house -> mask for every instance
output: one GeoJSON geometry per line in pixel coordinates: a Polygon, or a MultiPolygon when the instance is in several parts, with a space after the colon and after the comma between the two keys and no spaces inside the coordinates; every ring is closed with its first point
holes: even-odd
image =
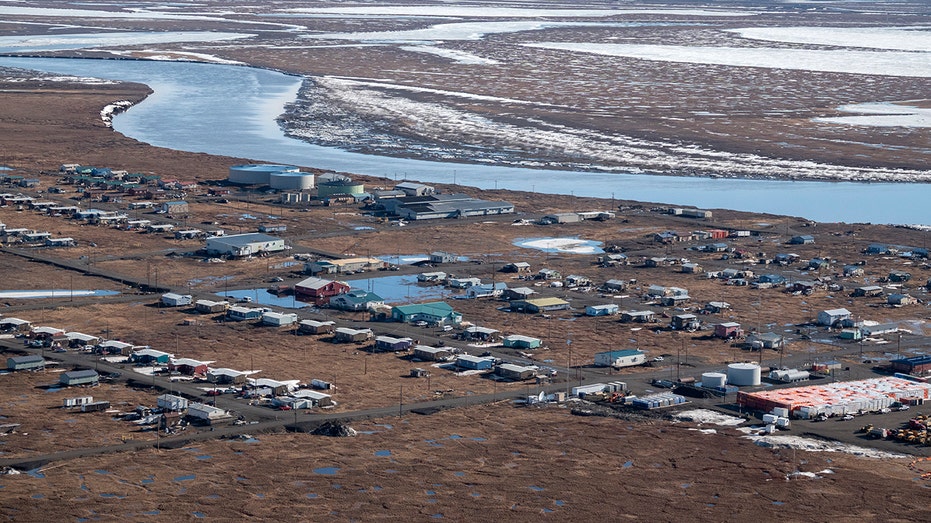
{"type": "Polygon", "coordinates": [[[768,349],[779,350],[785,347],[785,340],[784,336],[771,332],[766,332],[764,333],[753,333],[746,337],[746,343],[753,349],[768,349]]]}
{"type": "Polygon", "coordinates": [[[643,364],[646,359],[644,351],[630,349],[632,350],[618,350],[601,352],[594,354],[594,363],[596,366],[617,368],[633,366],[643,364]]]}
{"type": "Polygon", "coordinates": [[[544,280],[558,280],[562,278],[561,272],[552,269],[544,268],[539,270],[536,274],[535,279],[544,280]]]}
{"type": "Polygon", "coordinates": [[[798,236],[793,236],[788,242],[788,244],[794,245],[815,244],[815,238],[811,235],[800,235],[798,236]]]}
{"type": "Polygon", "coordinates": [[[35,370],[44,369],[46,362],[42,356],[36,355],[26,355],[22,356],[18,356],[8,357],[7,362],[7,369],[11,371],[30,370],[35,370]]]}
{"type": "Polygon", "coordinates": [[[377,294],[360,289],[350,289],[349,292],[332,297],[329,302],[329,307],[333,309],[349,311],[363,311],[379,305],[384,305],[384,299],[377,294]]]}
{"type": "Polygon", "coordinates": [[[347,283],[315,277],[310,277],[294,285],[294,293],[298,300],[311,302],[318,306],[327,304],[332,297],[349,292],[351,288],[347,283]]]}
{"type": "Polygon", "coordinates": [[[429,272],[421,273],[417,275],[417,281],[424,283],[436,283],[441,282],[447,278],[447,273],[440,271],[429,272]]]}
{"type": "Polygon", "coordinates": [[[331,395],[317,391],[305,389],[293,391],[292,396],[296,398],[310,401],[310,406],[323,408],[330,407],[335,405],[331,395]]]}
{"type": "Polygon", "coordinates": [[[900,330],[896,323],[881,323],[883,324],[863,325],[859,326],[859,330],[863,336],[868,337],[895,333],[900,330]]]}
{"type": "Polygon", "coordinates": [[[507,335],[503,340],[503,344],[505,348],[524,349],[535,349],[542,346],[542,342],[540,339],[527,336],[519,335],[507,335]]]}
{"type": "Polygon", "coordinates": [[[168,367],[170,372],[178,372],[184,375],[193,375],[206,376],[209,362],[201,361],[189,358],[178,358],[170,361],[168,367]]]}
{"type": "Polygon", "coordinates": [[[444,302],[430,302],[428,303],[396,306],[392,308],[392,320],[408,323],[423,321],[433,325],[458,325],[462,320],[462,315],[454,311],[450,305],[444,302]]]}
{"type": "Polygon", "coordinates": [[[67,332],[65,335],[68,341],[68,346],[72,348],[76,348],[89,346],[93,346],[100,342],[100,338],[95,336],[85,334],[77,332],[67,332]]]}
{"type": "Polygon", "coordinates": [[[670,328],[674,330],[689,331],[689,332],[697,330],[700,326],[700,322],[695,314],[679,314],[672,316],[670,324],[670,328]]]}
{"type": "Polygon", "coordinates": [[[567,212],[565,213],[554,213],[543,216],[539,221],[539,224],[544,225],[558,224],[577,223],[582,221],[582,217],[577,213],[567,212]]]}
{"type": "Polygon", "coordinates": [[[64,372],[60,375],[60,384],[64,386],[93,386],[99,384],[99,376],[97,372],[88,368],[87,370],[76,370],[64,372]]]}
{"type": "Polygon", "coordinates": [[[862,266],[856,265],[844,265],[843,270],[843,277],[854,277],[863,276],[865,272],[862,266]]]}
{"type": "Polygon", "coordinates": [[[240,321],[259,320],[265,312],[265,309],[259,308],[254,308],[239,306],[231,306],[227,311],[226,318],[232,321],[240,321]]]}
{"type": "Polygon", "coordinates": [[[486,284],[474,285],[469,287],[466,292],[466,296],[470,299],[485,298],[491,297],[492,298],[500,297],[508,287],[505,282],[495,282],[486,284]]]}
{"type": "Polygon", "coordinates": [[[500,272],[512,273],[527,274],[531,272],[531,265],[527,262],[514,262],[503,265],[500,272]]]}
{"type": "Polygon", "coordinates": [[[592,284],[591,280],[585,276],[577,275],[573,274],[566,277],[565,280],[567,286],[574,287],[580,287],[591,286],[592,284]]]}
{"type": "Polygon", "coordinates": [[[28,332],[31,328],[31,322],[22,319],[11,317],[0,319],[0,332],[8,333],[13,332],[28,332]]]}
{"type": "Polygon", "coordinates": [[[757,277],[756,282],[758,284],[781,285],[785,284],[787,282],[787,278],[779,274],[763,274],[757,277]]]}
{"type": "Polygon", "coordinates": [[[813,270],[817,270],[828,269],[830,268],[830,264],[828,260],[821,258],[814,258],[808,261],[808,269],[813,270]]]}
{"type": "Polygon", "coordinates": [[[652,235],[653,241],[658,243],[667,244],[682,241],[682,237],[678,233],[674,231],[663,231],[652,235]]]}
{"type": "Polygon", "coordinates": [[[176,307],[190,305],[193,301],[193,297],[190,295],[183,295],[175,293],[166,293],[161,296],[160,303],[162,306],[169,307],[176,307]]]}
{"type": "Polygon", "coordinates": [[[681,267],[681,272],[689,274],[698,274],[703,272],[703,268],[699,264],[695,263],[684,263],[681,267]]]}
{"type": "Polygon", "coordinates": [[[186,415],[195,422],[209,424],[225,420],[231,417],[228,412],[224,409],[201,403],[194,402],[189,404],[186,415]]]}
{"type": "Polygon", "coordinates": [[[220,385],[241,385],[245,383],[248,373],[226,368],[209,368],[207,374],[207,381],[213,383],[220,385]]]}
{"type": "Polygon", "coordinates": [[[181,411],[187,409],[189,405],[189,400],[183,397],[170,394],[163,394],[157,397],[157,407],[169,411],[181,411]]]}
{"type": "Polygon", "coordinates": [[[740,324],[735,322],[725,322],[714,325],[714,331],[713,335],[718,338],[727,339],[743,338],[743,331],[740,324]]]}
{"type": "Polygon", "coordinates": [[[598,305],[593,305],[587,306],[585,312],[587,316],[602,316],[615,315],[619,313],[619,306],[616,304],[602,304],[598,305]]]}
{"type": "Polygon", "coordinates": [[[780,265],[788,265],[796,262],[800,259],[800,255],[789,253],[779,253],[774,258],[774,262],[780,265]]]}
{"type": "Polygon", "coordinates": [[[446,361],[452,354],[448,348],[442,347],[433,347],[421,345],[417,345],[413,350],[413,358],[417,360],[426,361],[446,361]]]}
{"type": "Polygon", "coordinates": [[[40,326],[42,327],[37,327],[32,330],[32,334],[33,338],[41,340],[50,340],[62,337],[66,334],[66,330],[55,328],[56,327],[40,326]]]}
{"type": "Polygon", "coordinates": [[[629,265],[630,261],[628,256],[626,254],[618,253],[605,253],[598,256],[598,264],[603,267],[607,267],[624,266],[629,265]]]}
{"type": "Polygon", "coordinates": [[[651,323],[656,321],[655,314],[653,311],[647,310],[642,310],[640,311],[625,311],[621,313],[621,322],[647,323],[651,323]]]}
{"type": "Polygon", "coordinates": [[[869,245],[864,251],[865,254],[876,255],[883,255],[890,254],[890,250],[888,245],[875,243],[869,245]]]}
{"type": "Polygon", "coordinates": [[[247,233],[227,236],[218,236],[207,238],[205,249],[210,256],[225,256],[237,258],[284,251],[286,247],[284,239],[261,233],[247,233]]]}
{"type": "Polygon", "coordinates": [[[602,289],[609,292],[622,291],[626,290],[628,286],[628,282],[623,280],[615,279],[609,279],[602,285],[602,289]]]}
{"type": "Polygon", "coordinates": [[[158,212],[172,216],[182,216],[190,213],[190,207],[187,201],[169,201],[162,204],[158,212]]]}
{"type": "Polygon", "coordinates": [[[271,311],[267,311],[262,314],[261,320],[262,324],[277,327],[289,326],[298,322],[298,316],[294,313],[280,313],[271,311]]]}
{"type": "Polygon", "coordinates": [[[380,259],[372,257],[355,257],[351,258],[320,260],[305,263],[304,268],[304,272],[311,275],[324,274],[350,274],[358,272],[381,270],[388,267],[388,263],[380,259]]]}
{"type": "Polygon", "coordinates": [[[699,251],[713,253],[727,252],[729,248],[728,243],[715,243],[704,245],[699,247],[699,251]]]}
{"type": "Polygon", "coordinates": [[[143,365],[160,365],[168,364],[173,355],[168,353],[149,348],[143,348],[132,352],[129,356],[131,363],[143,365]]]}
{"type": "Polygon", "coordinates": [[[428,263],[435,264],[450,263],[454,263],[458,261],[458,256],[454,254],[440,251],[430,253],[428,263]]]}
{"type": "Polygon", "coordinates": [[[521,381],[533,378],[536,376],[538,369],[536,366],[522,366],[514,364],[506,363],[497,366],[494,370],[495,375],[507,380],[521,381]]]}
{"type": "Polygon", "coordinates": [[[546,297],[542,298],[535,298],[520,300],[516,300],[509,302],[509,306],[512,311],[520,311],[532,313],[548,312],[569,309],[571,305],[567,301],[554,297],[546,297]]]}
{"type": "Polygon", "coordinates": [[[500,339],[500,331],[495,329],[476,326],[470,326],[463,330],[461,337],[462,339],[470,341],[479,341],[484,343],[489,342],[494,342],[500,339]]]}
{"type": "Polygon", "coordinates": [[[446,285],[451,288],[466,289],[472,286],[481,284],[481,279],[476,277],[470,277],[466,278],[450,278],[446,281],[446,285]]]}
{"type": "Polygon", "coordinates": [[[413,340],[410,338],[396,338],[388,336],[377,336],[375,339],[374,350],[378,352],[400,352],[409,350],[413,344],[413,340]]]}
{"type": "Polygon", "coordinates": [[[335,343],[346,343],[353,342],[358,343],[370,340],[373,336],[373,332],[369,329],[337,328],[333,330],[334,334],[332,341],[335,343]]]}
{"type": "Polygon", "coordinates": [[[888,279],[891,282],[908,282],[911,278],[911,274],[903,271],[894,270],[889,272],[888,279]]]}
{"type": "Polygon", "coordinates": [[[788,291],[794,293],[800,293],[806,295],[811,295],[815,290],[824,288],[824,284],[817,281],[797,281],[790,284],[787,288],[788,291]]]}
{"type": "Polygon", "coordinates": [[[528,287],[517,287],[515,288],[509,288],[504,290],[501,296],[502,299],[507,301],[518,300],[523,300],[527,299],[537,292],[528,287]]]}
{"type": "Polygon", "coordinates": [[[670,296],[663,296],[660,300],[660,305],[667,307],[676,307],[681,305],[687,302],[691,299],[687,294],[674,294],[670,296]]]}
{"type": "Polygon", "coordinates": [[[195,309],[197,312],[206,314],[211,313],[222,313],[227,311],[231,304],[227,301],[197,300],[195,303],[195,309]]]}
{"type": "Polygon", "coordinates": [[[261,395],[268,396],[274,396],[285,395],[297,388],[297,381],[281,381],[268,378],[260,378],[247,380],[252,387],[261,395]]]}
{"type": "Polygon", "coordinates": [[[298,331],[299,333],[314,334],[322,334],[335,332],[335,322],[331,321],[301,320],[299,324],[298,331]]]}
{"type": "Polygon", "coordinates": [[[836,309],[832,309],[819,312],[817,322],[819,325],[830,326],[834,326],[843,321],[851,319],[852,315],[851,312],[844,308],[840,308],[836,309]]]}
{"type": "Polygon", "coordinates": [[[96,347],[97,351],[102,354],[108,354],[129,356],[135,348],[133,344],[116,340],[108,340],[98,344],[96,347]]]}
{"type": "Polygon", "coordinates": [[[667,266],[673,264],[672,259],[664,257],[651,257],[644,260],[644,266],[649,268],[653,268],[667,266]]]}
{"type": "Polygon", "coordinates": [[[494,358],[488,357],[479,357],[466,354],[460,355],[456,358],[455,364],[457,368],[469,370],[489,370],[493,368],[494,362],[494,358]]]}
{"type": "Polygon", "coordinates": [[[917,299],[907,294],[899,293],[893,293],[887,296],[887,304],[894,306],[902,306],[913,305],[918,303],[917,299]]]}

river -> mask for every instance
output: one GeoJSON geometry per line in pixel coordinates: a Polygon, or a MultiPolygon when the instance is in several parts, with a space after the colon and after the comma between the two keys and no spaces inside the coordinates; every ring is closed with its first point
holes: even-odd
{"type": "MultiPolygon", "coordinates": [[[[285,136],[274,119],[282,113],[285,104],[294,100],[302,78],[251,67],[183,62],[0,57],[0,65],[82,76],[138,82],[149,85],[155,92],[147,100],[113,119],[114,130],[151,145],[181,150],[247,158],[260,162],[284,163],[396,179],[406,178],[431,183],[455,183],[477,187],[636,200],[712,209],[721,208],[806,217],[817,221],[913,224],[931,224],[931,184],[912,184],[747,180],[661,176],[657,175],[575,172],[505,167],[492,165],[436,162],[353,153],[334,148],[313,145],[285,136]]],[[[62,163],[76,160],[62,157],[62,163]]]]}

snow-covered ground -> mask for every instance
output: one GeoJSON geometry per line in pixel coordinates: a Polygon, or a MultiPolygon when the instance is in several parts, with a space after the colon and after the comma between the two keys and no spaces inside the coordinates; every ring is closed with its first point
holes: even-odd
{"type": "Polygon", "coordinates": [[[9,52],[21,52],[42,51],[52,49],[56,50],[113,47],[190,42],[213,42],[253,38],[254,34],[219,32],[191,31],[189,32],[119,32],[53,35],[32,35],[6,36],[0,37],[0,49],[5,49],[9,52]]]}
{"type": "Polygon", "coordinates": [[[908,457],[902,454],[894,453],[832,441],[825,441],[791,435],[755,435],[756,430],[750,427],[737,429],[749,433],[745,437],[752,440],[756,445],[769,448],[782,448],[802,450],[814,452],[835,452],[855,455],[861,457],[885,459],[901,458],[908,457]]]}
{"type": "Polygon", "coordinates": [[[711,424],[721,426],[738,426],[746,421],[742,418],[728,415],[707,409],[693,409],[676,413],[673,417],[685,421],[689,421],[702,424],[711,424]]]}
{"type": "Polygon", "coordinates": [[[614,44],[571,42],[545,42],[523,44],[529,47],[561,50],[573,52],[665,62],[674,62],[741,67],[751,67],[871,75],[931,78],[931,53],[887,51],[790,49],[786,48],[755,48],[733,47],[623,44],[614,44]]]}
{"type": "Polygon", "coordinates": [[[745,38],[766,41],[817,45],[926,52],[931,51],[931,30],[927,27],[813,27],[798,26],[794,27],[758,27],[733,29],[727,30],[745,38]]]}
{"type": "Polygon", "coordinates": [[[474,54],[456,50],[448,49],[444,49],[440,47],[424,45],[416,46],[402,46],[399,48],[406,51],[430,54],[449,59],[457,64],[472,65],[496,65],[501,63],[496,60],[481,57],[474,54]]]}
{"type": "Polygon", "coordinates": [[[740,17],[754,15],[756,11],[729,9],[716,10],[712,9],[687,9],[665,8],[643,9],[614,9],[562,8],[558,9],[509,7],[490,5],[477,6],[437,5],[373,5],[342,7],[305,7],[288,9],[284,11],[311,15],[374,16],[399,17],[451,18],[531,18],[546,17],[561,18],[584,17],[604,17],[624,15],[634,16],[643,15],[657,15],[699,17],[740,17]]]}
{"type": "Polygon", "coordinates": [[[864,103],[860,104],[843,105],[837,108],[839,111],[863,114],[863,116],[848,116],[815,118],[814,122],[819,122],[846,125],[882,127],[931,128],[931,108],[922,108],[896,103],[864,103]]]}
{"type": "Polygon", "coordinates": [[[548,252],[554,252],[572,254],[596,254],[604,251],[600,248],[601,242],[590,240],[583,240],[576,238],[535,238],[531,239],[518,239],[514,241],[514,245],[525,248],[535,249],[548,252]]]}

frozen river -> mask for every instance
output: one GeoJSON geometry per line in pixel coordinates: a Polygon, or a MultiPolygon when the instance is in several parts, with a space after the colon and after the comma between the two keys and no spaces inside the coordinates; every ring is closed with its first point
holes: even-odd
{"type": "Polygon", "coordinates": [[[18,67],[73,75],[132,81],[149,85],[155,92],[147,100],[115,118],[113,127],[121,133],[152,145],[180,150],[246,158],[262,162],[284,163],[396,179],[405,178],[435,183],[455,183],[480,187],[624,199],[711,208],[722,208],[800,216],[820,221],[914,224],[931,224],[931,184],[911,184],[745,180],[661,176],[657,175],[576,172],[506,167],[483,164],[445,163],[352,153],[337,148],[317,146],[286,137],[274,119],[284,111],[284,105],[294,100],[302,78],[250,67],[183,62],[26,58],[0,58],[0,66],[18,67]]]}

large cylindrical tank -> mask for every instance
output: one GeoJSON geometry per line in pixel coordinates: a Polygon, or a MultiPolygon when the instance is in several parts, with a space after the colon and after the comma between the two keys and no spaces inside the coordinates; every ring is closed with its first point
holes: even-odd
{"type": "Polygon", "coordinates": [[[272,189],[287,190],[305,190],[314,188],[314,175],[310,173],[292,172],[276,172],[269,175],[269,185],[272,189]]]}
{"type": "Polygon", "coordinates": [[[349,194],[353,195],[362,194],[364,191],[364,184],[347,181],[331,181],[318,184],[318,197],[322,199],[338,194],[349,194]]]}
{"type": "Polygon", "coordinates": [[[715,372],[706,372],[701,375],[702,387],[717,388],[723,387],[726,385],[727,375],[723,373],[715,372]]]}
{"type": "Polygon", "coordinates": [[[271,164],[242,164],[229,167],[229,181],[232,183],[248,185],[268,185],[271,173],[293,172],[294,173],[299,172],[299,168],[294,166],[271,164]]]}
{"type": "Polygon", "coordinates": [[[761,384],[761,367],[752,363],[733,363],[728,365],[727,370],[727,383],[736,386],[757,386],[761,384]]]}

